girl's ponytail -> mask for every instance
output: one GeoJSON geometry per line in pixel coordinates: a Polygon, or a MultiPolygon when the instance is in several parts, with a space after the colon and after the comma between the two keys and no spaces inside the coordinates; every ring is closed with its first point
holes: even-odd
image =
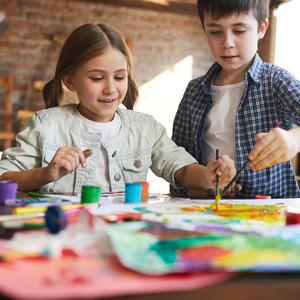
{"type": "Polygon", "coordinates": [[[54,107],[59,106],[61,100],[63,96],[63,89],[62,85],[61,80],[57,79],[57,77],[54,77],[53,79],[47,82],[43,88],[43,97],[46,108],[54,107]]]}
{"type": "Polygon", "coordinates": [[[138,97],[138,87],[136,83],[132,77],[130,76],[132,75],[128,75],[128,89],[125,97],[123,101],[124,106],[128,109],[130,109],[132,110],[136,101],[138,97]]]}

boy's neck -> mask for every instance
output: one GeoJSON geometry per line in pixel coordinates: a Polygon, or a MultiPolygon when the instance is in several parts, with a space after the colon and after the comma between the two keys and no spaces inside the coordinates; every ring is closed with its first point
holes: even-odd
{"type": "Polygon", "coordinates": [[[243,81],[248,70],[251,64],[250,62],[250,64],[242,67],[236,70],[226,70],[222,68],[221,70],[216,76],[213,81],[213,84],[218,86],[224,85],[228,85],[238,83],[243,81]]]}
{"type": "Polygon", "coordinates": [[[243,72],[239,72],[225,71],[223,68],[216,76],[213,81],[213,84],[218,86],[227,85],[238,83],[244,80],[247,70],[246,70],[243,72]]]}

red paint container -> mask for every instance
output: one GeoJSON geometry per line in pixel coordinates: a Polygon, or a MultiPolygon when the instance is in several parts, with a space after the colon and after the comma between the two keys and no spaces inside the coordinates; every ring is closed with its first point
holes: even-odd
{"type": "Polygon", "coordinates": [[[286,217],[286,225],[291,225],[300,224],[300,206],[288,206],[286,209],[285,213],[286,217]]]}
{"type": "Polygon", "coordinates": [[[149,183],[145,181],[144,182],[140,182],[138,183],[142,184],[142,202],[147,202],[149,197],[149,183]]]}
{"type": "Polygon", "coordinates": [[[255,198],[257,200],[261,200],[269,199],[273,198],[269,195],[256,195],[255,198]]]}

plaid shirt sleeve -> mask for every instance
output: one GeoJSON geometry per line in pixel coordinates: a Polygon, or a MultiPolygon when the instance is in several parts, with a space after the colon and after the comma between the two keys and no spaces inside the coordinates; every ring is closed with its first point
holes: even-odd
{"type": "MultiPolygon", "coordinates": [[[[195,79],[188,84],[183,97],[179,105],[173,124],[173,129],[172,138],[175,143],[179,146],[184,147],[190,154],[196,158],[195,152],[193,149],[193,142],[194,138],[190,120],[191,116],[192,116],[191,111],[191,102],[193,101],[194,97],[197,92],[197,84],[195,84],[195,79]]],[[[173,195],[185,197],[187,196],[185,188],[176,189],[170,185],[170,190],[173,195]]]]}
{"type": "Polygon", "coordinates": [[[274,72],[273,96],[276,100],[276,105],[283,120],[288,120],[288,123],[285,125],[289,128],[293,124],[300,125],[300,81],[298,80],[292,75],[287,71],[278,67],[274,66],[275,71],[274,72]]]}

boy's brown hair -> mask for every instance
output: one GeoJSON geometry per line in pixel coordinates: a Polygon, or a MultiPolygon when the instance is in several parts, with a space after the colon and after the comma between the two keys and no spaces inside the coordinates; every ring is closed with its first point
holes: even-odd
{"type": "Polygon", "coordinates": [[[197,0],[198,13],[203,27],[204,29],[204,24],[205,14],[210,14],[214,18],[218,19],[220,18],[229,16],[233,14],[247,13],[251,11],[256,19],[258,23],[258,29],[268,16],[269,12],[269,6],[270,0],[197,0]]]}

